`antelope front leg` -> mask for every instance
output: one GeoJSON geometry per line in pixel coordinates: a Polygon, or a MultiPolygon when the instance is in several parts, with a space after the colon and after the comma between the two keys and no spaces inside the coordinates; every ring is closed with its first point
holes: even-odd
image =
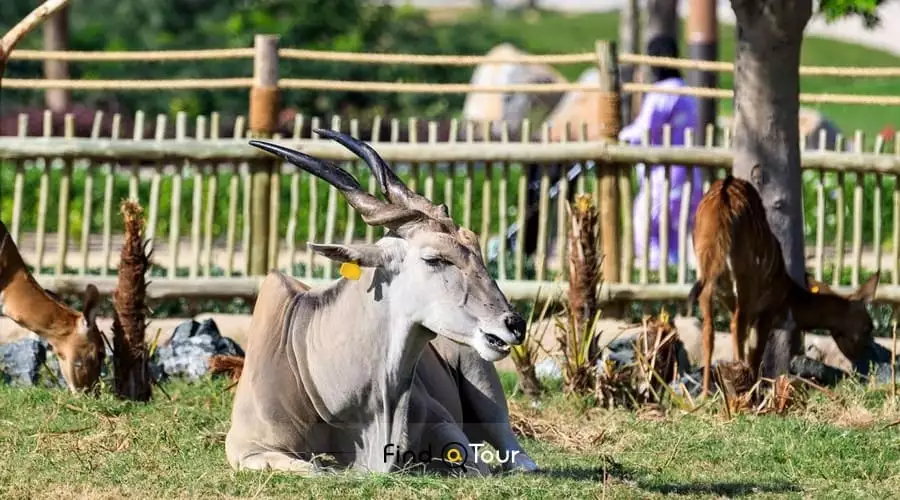
{"type": "Polygon", "coordinates": [[[471,348],[460,348],[460,368],[463,375],[460,380],[460,395],[475,418],[465,423],[464,429],[473,441],[486,441],[498,451],[503,470],[520,470],[524,472],[534,472],[540,469],[520,445],[510,426],[506,400],[498,374],[493,364],[483,359],[471,348]]]}
{"type": "Polygon", "coordinates": [[[441,472],[460,473],[467,475],[479,475],[486,476],[490,475],[489,465],[480,459],[463,431],[455,423],[447,422],[441,422],[427,425],[423,428],[422,439],[419,449],[433,450],[430,463],[425,464],[426,470],[441,472]]]}
{"type": "Polygon", "coordinates": [[[267,451],[254,454],[241,459],[239,463],[238,470],[271,470],[289,472],[312,476],[321,472],[317,466],[313,463],[292,457],[284,453],[272,451],[267,451]]]}

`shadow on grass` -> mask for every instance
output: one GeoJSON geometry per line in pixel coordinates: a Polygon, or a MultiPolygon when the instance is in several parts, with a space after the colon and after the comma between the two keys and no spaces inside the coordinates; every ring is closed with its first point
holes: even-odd
{"type": "Polygon", "coordinates": [[[633,483],[634,472],[629,469],[608,456],[601,456],[602,465],[589,467],[577,465],[543,468],[531,474],[535,474],[556,479],[567,479],[581,481],[586,481],[599,482],[611,479],[629,483],[633,483]]]}
{"type": "MultiPolygon", "coordinates": [[[[543,476],[556,479],[567,479],[583,481],[602,481],[605,475],[602,467],[584,467],[576,466],[572,467],[545,469],[542,469],[531,474],[543,476]]],[[[612,475],[607,471],[607,475],[612,475]]]]}
{"type": "Polygon", "coordinates": [[[598,482],[611,481],[622,483],[647,491],[665,494],[686,495],[709,494],[731,497],[765,493],[778,493],[801,492],[801,488],[794,484],[786,482],[770,482],[766,483],[752,482],[701,482],[687,483],[655,482],[640,471],[634,470],[617,462],[610,457],[602,457],[603,465],[592,467],[575,466],[571,467],[559,467],[543,469],[535,473],[551,478],[598,482]]]}
{"type": "Polygon", "coordinates": [[[778,493],[799,492],[803,490],[796,485],[785,482],[764,483],[748,482],[713,482],[679,483],[647,484],[640,481],[638,485],[641,489],[666,494],[710,494],[723,495],[728,497],[741,496],[763,493],[778,493]]]}

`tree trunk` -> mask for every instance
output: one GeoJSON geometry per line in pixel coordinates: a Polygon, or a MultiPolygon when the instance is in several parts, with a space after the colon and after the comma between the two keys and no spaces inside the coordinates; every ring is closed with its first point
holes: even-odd
{"type": "MultiPolygon", "coordinates": [[[[625,0],[620,8],[619,21],[619,52],[625,54],[640,54],[642,51],[638,44],[640,40],[640,9],[638,0],[625,0]]],[[[634,119],[633,94],[623,92],[621,98],[622,124],[628,124],[634,119]]],[[[630,64],[620,66],[620,79],[623,84],[634,82],[635,66],[630,64]]]]}
{"type": "MultiPolygon", "coordinates": [[[[805,275],[798,112],[799,108],[799,66],[803,32],[812,12],[811,0],[782,1],[776,0],[731,0],[738,25],[734,77],[735,96],[734,141],[734,176],[752,181],[760,192],[772,230],[780,242],[788,272],[798,284],[804,283],[805,275]]],[[[796,327],[785,324],[774,328],[764,356],[762,374],[767,377],[788,373],[791,355],[802,352],[802,340],[796,327]]]]}
{"type": "Polygon", "coordinates": [[[643,32],[644,48],[653,37],[663,34],[671,36],[678,41],[679,26],[680,22],[678,14],[678,0],[646,0],[646,8],[643,14],[646,16],[643,32]]]}
{"type": "MultiPolygon", "coordinates": [[[[44,50],[53,51],[65,51],[69,49],[69,7],[64,7],[55,14],[48,18],[43,28],[43,42],[44,50]]],[[[55,113],[63,113],[69,108],[69,91],[64,89],[46,89],[45,94],[46,107],[55,113]]],[[[68,62],[56,60],[44,60],[44,77],[48,79],[69,79],[68,62]]]]}
{"type": "MultiPolygon", "coordinates": [[[[646,51],[647,44],[655,37],[661,35],[669,35],[677,41],[679,37],[680,20],[678,14],[678,0],[646,0],[646,7],[641,13],[643,20],[642,52],[646,51]]],[[[647,83],[652,82],[649,71],[651,67],[644,65],[642,71],[642,81],[647,83]]]]}

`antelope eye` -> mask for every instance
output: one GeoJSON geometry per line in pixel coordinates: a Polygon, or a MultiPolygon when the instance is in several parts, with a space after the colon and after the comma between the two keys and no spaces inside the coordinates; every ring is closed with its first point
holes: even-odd
{"type": "Polygon", "coordinates": [[[445,265],[449,262],[439,256],[422,256],[422,260],[426,262],[429,266],[438,267],[445,265]]]}

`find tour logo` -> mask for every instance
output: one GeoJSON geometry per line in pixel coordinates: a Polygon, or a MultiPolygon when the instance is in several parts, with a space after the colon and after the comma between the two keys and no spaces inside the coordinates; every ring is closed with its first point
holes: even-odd
{"type": "Polygon", "coordinates": [[[429,463],[436,459],[440,460],[446,465],[451,468],[460,468],[464,467],[469,455],[468,449],[463,444],[456,442],[450,442],[443,446],[438,457],[435,457],[431,445],[426,449],[418,451],[410,450],[401,451],[397,449],[396,445],[390,443],[384,446],[384,461],[387,462],[393,457],[400,463],[409,463],[414,462],[429,463]]]}
{"type": "Polygon", "coordinates": [[[409,463],[413,462],[428,463],[436,459],[440,460],[447,466],[451,468],[464,468],[471,455],[474,465],[483,463],[491,465],[510,463],[515,463],[516,456],[521,452],[517,450],[493,451],[489,449],[484,449],[484,443],[471,443],[467,445],[457,442],[449,442],[442,447],[439,457],[435,457],[431,445],[426,449],[419,451],[409,450],[401,451],[394,444],[388,443],[384,448],[384,461],[388,462],[392,457],[399,463],[409,463]]]}
{"type": "Polygon", "coordinates": [[[463,467],[468,457],[468,452],[462,444],[454,442],[451,442],[444,446],[442,450],[441,457],[442,461],[448,466],[452,468],[459,468],[463,467]]]}

